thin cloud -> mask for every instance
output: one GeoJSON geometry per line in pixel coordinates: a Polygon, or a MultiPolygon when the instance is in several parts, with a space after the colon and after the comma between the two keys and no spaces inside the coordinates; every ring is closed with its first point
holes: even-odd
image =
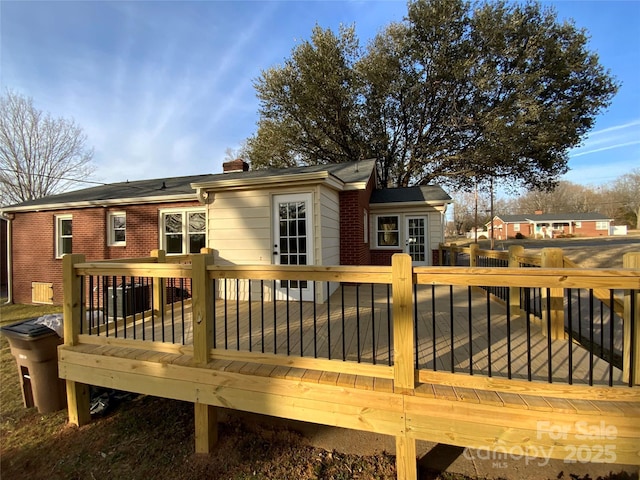
{"type": "Polygon", "coordinates": [[[583,156],[601,152],[611,150],[622,148],[629,146],[640,144],[640,140],[628,142],[620,143],[604,147],[590,150],[577,153],[571,155],[571,158],[575,158],[583,156]]]}

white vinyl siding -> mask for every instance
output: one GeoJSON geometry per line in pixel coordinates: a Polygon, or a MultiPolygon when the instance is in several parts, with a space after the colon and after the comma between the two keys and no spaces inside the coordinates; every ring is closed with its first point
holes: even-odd
{"type": "Polygon", "coordinates": [[[321,243],[321,256],[316,262],[317,264],[328,265],[340,265],[340,231],[339,194],[333,190],[326,188],[321,188],[319,213],[321,226],[320,224],[321,237],[317,243],[321,243]]]}
{"type": "Polygon", "coordinates": [[[225,265],[238,264],[271,264],[273,251],[271,243],[271,217],[271,196],[269,190],[255,190],[253,191],[223,191],[214,193],[214,201],[209,205],[208,226],[208,246],[214,249],[217,264],[225,265]]]}

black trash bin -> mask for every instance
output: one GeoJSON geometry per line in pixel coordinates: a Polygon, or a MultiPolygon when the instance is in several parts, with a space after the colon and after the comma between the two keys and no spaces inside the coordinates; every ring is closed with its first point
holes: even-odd
{"type": "Polygon", "coordinates": [[[58,377],[58,365],[57,346],[63,343],[63,339],[53,330],[44,325],[36,323],[37,317],[1,327],[0,331],[8,338],[12,354],[16,360],[25,407],[36,407],[40,413],[50,413],[66,407],[66,382],[58,377]]]}

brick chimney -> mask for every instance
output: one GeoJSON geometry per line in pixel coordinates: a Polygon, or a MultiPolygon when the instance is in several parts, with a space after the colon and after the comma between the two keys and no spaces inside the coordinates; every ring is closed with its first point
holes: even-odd
{"type": "Polygon", "coordinates": [[[241,159],[237,159],[235,160],[223,163],[223,173],[245,172],[249,170],[249,164],[241,159]]]}
{"type": "Polygon", "coordinates": [[[543,214],[543,210],[539,209],[540,210],[535,210],[535,215],[541,215],[543,214]]]}

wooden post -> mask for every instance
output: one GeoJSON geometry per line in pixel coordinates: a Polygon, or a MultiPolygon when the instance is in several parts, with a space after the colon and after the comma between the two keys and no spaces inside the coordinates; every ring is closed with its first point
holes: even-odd
{"type": "Polygon", "coordinates": [[[412,264],[411,257],[407,254],[393,254],[392,261],[393,324],[394,348],[394,388],[396,392],[413,394],[415,386],[415,370],[413,354],[414,340],[412,296],[413,291],[412,264]]]}
{"type": "MultiPolygon", "coordinates": [[[[413,313],[413,274],[411,257],[406,254],[393,254],[392,261],[393,322],[394,352],[394,392],[404,394],[413,395],[415,387],[415,369],[413,351],[414,342],[413,313]]],[[[396,436],[396,454],[397,476],[398,480],[412,480],[417,478],[416,444],[415,439],[407,437],[406,435],[396,436]]]]}
{"type": "MultiPolygon", "coordinates": [[[[543,288],[542,291],[542,334],[546,336],[550,335],[552,339],[565,339],[564,324],[564,288],[543,288]]],[[[544,248],[541,253],[541,264],[542,268],[563,268],[563,251],[559,248],[544,248]]]]}
{"type": "MultiPolygon", "coordinates": [[[[166,280],[162,278],[155,278],[153,284],[153,311],[155,315],[161,315],[161,314],[165,307],[166,291],[166,280]]],[[[156,258],[158,263],[166,263],[166,252],[163,250],[155,249],[150,252],[150,256],[156,258]]]]}
{"type": "Polygon", "coordinates": [[[477,267],[477,258],[478,256],[479,244],[475,243],[473,243],[469,245],[469,266],[472,267],[477,267]]]}
{"type": "MultiPolygon", "coordinates": [[[[200,254],[191,256],[192,272],[192,302],[194,365],[204,367],[209,363],[210,352],[213,347],[213,284],[207,273],[206,266],[213,264],[213,255],[200,254]]],[[[197,402],[194,404],[195,434],[195,453],[210,453],[218,438],[217,425],[217,411],[215,407],[197,402]]]]}
{"type": "Polygon", "coordinates": [[[450,253],[450,266],[456,266],[456,257],[457,255],[455,251],[456,244],[455,243],[451,243],[449,247],[450,253]]]}
{"type": "Polygon", "coordinates": [[[396,436],[396,458],[397,480],[413,480],[418,478],[417,469],[417,460],[416,443],[415,439],[404,436],[396,436]]]}
{"type": "MultiPolygon", "coordinates": [[[[511,315],[522,315],[521,304],[521,287],[509,287],[509,302],[511,315]]],[[[511,245],[509,248],[509,255],[508,264],[509,268],[520,268],[520,263],[518,258],[524,254],[524,247],[520,245],[511,245]]]]}
{"type": "MultiPolygon", "coordinates": [[[[623,360],[623,377],[625,382],[629,382],[630,373],[633,371],[633,376],[632,381],[633,385],[640,385],[640,291],[625,290],[624,295],[624,301],[623,360]],[[634,312],[631,311],[632,299],[634,303],[634,312]],[[630,355],[633,350],[633,363],[630,355]]],[[[640,252],[627,253],[623,257],[623,267],[631,269],[640,269],[640,252]]]]}
{"type": "Polygon", "coordinates": [[[438,266],[443,266],[444,262],[444,245],[441,243],[439,243],[438,252],[438,266]]]}
{"type": "MultiPolygon", "coordinates": [[[[82,320],[82,277],[76,275],[74,264],[85,262],[85,256],[80,254],[68,254],[63,256],[62,268],[63,278],[63,316],[64,344],[69,347],[78,343],[78,338],[82,320]]],[[[66,388],[69,423],[80,426],[91,422],[89,385],[66,380],[66,388]]]]}

